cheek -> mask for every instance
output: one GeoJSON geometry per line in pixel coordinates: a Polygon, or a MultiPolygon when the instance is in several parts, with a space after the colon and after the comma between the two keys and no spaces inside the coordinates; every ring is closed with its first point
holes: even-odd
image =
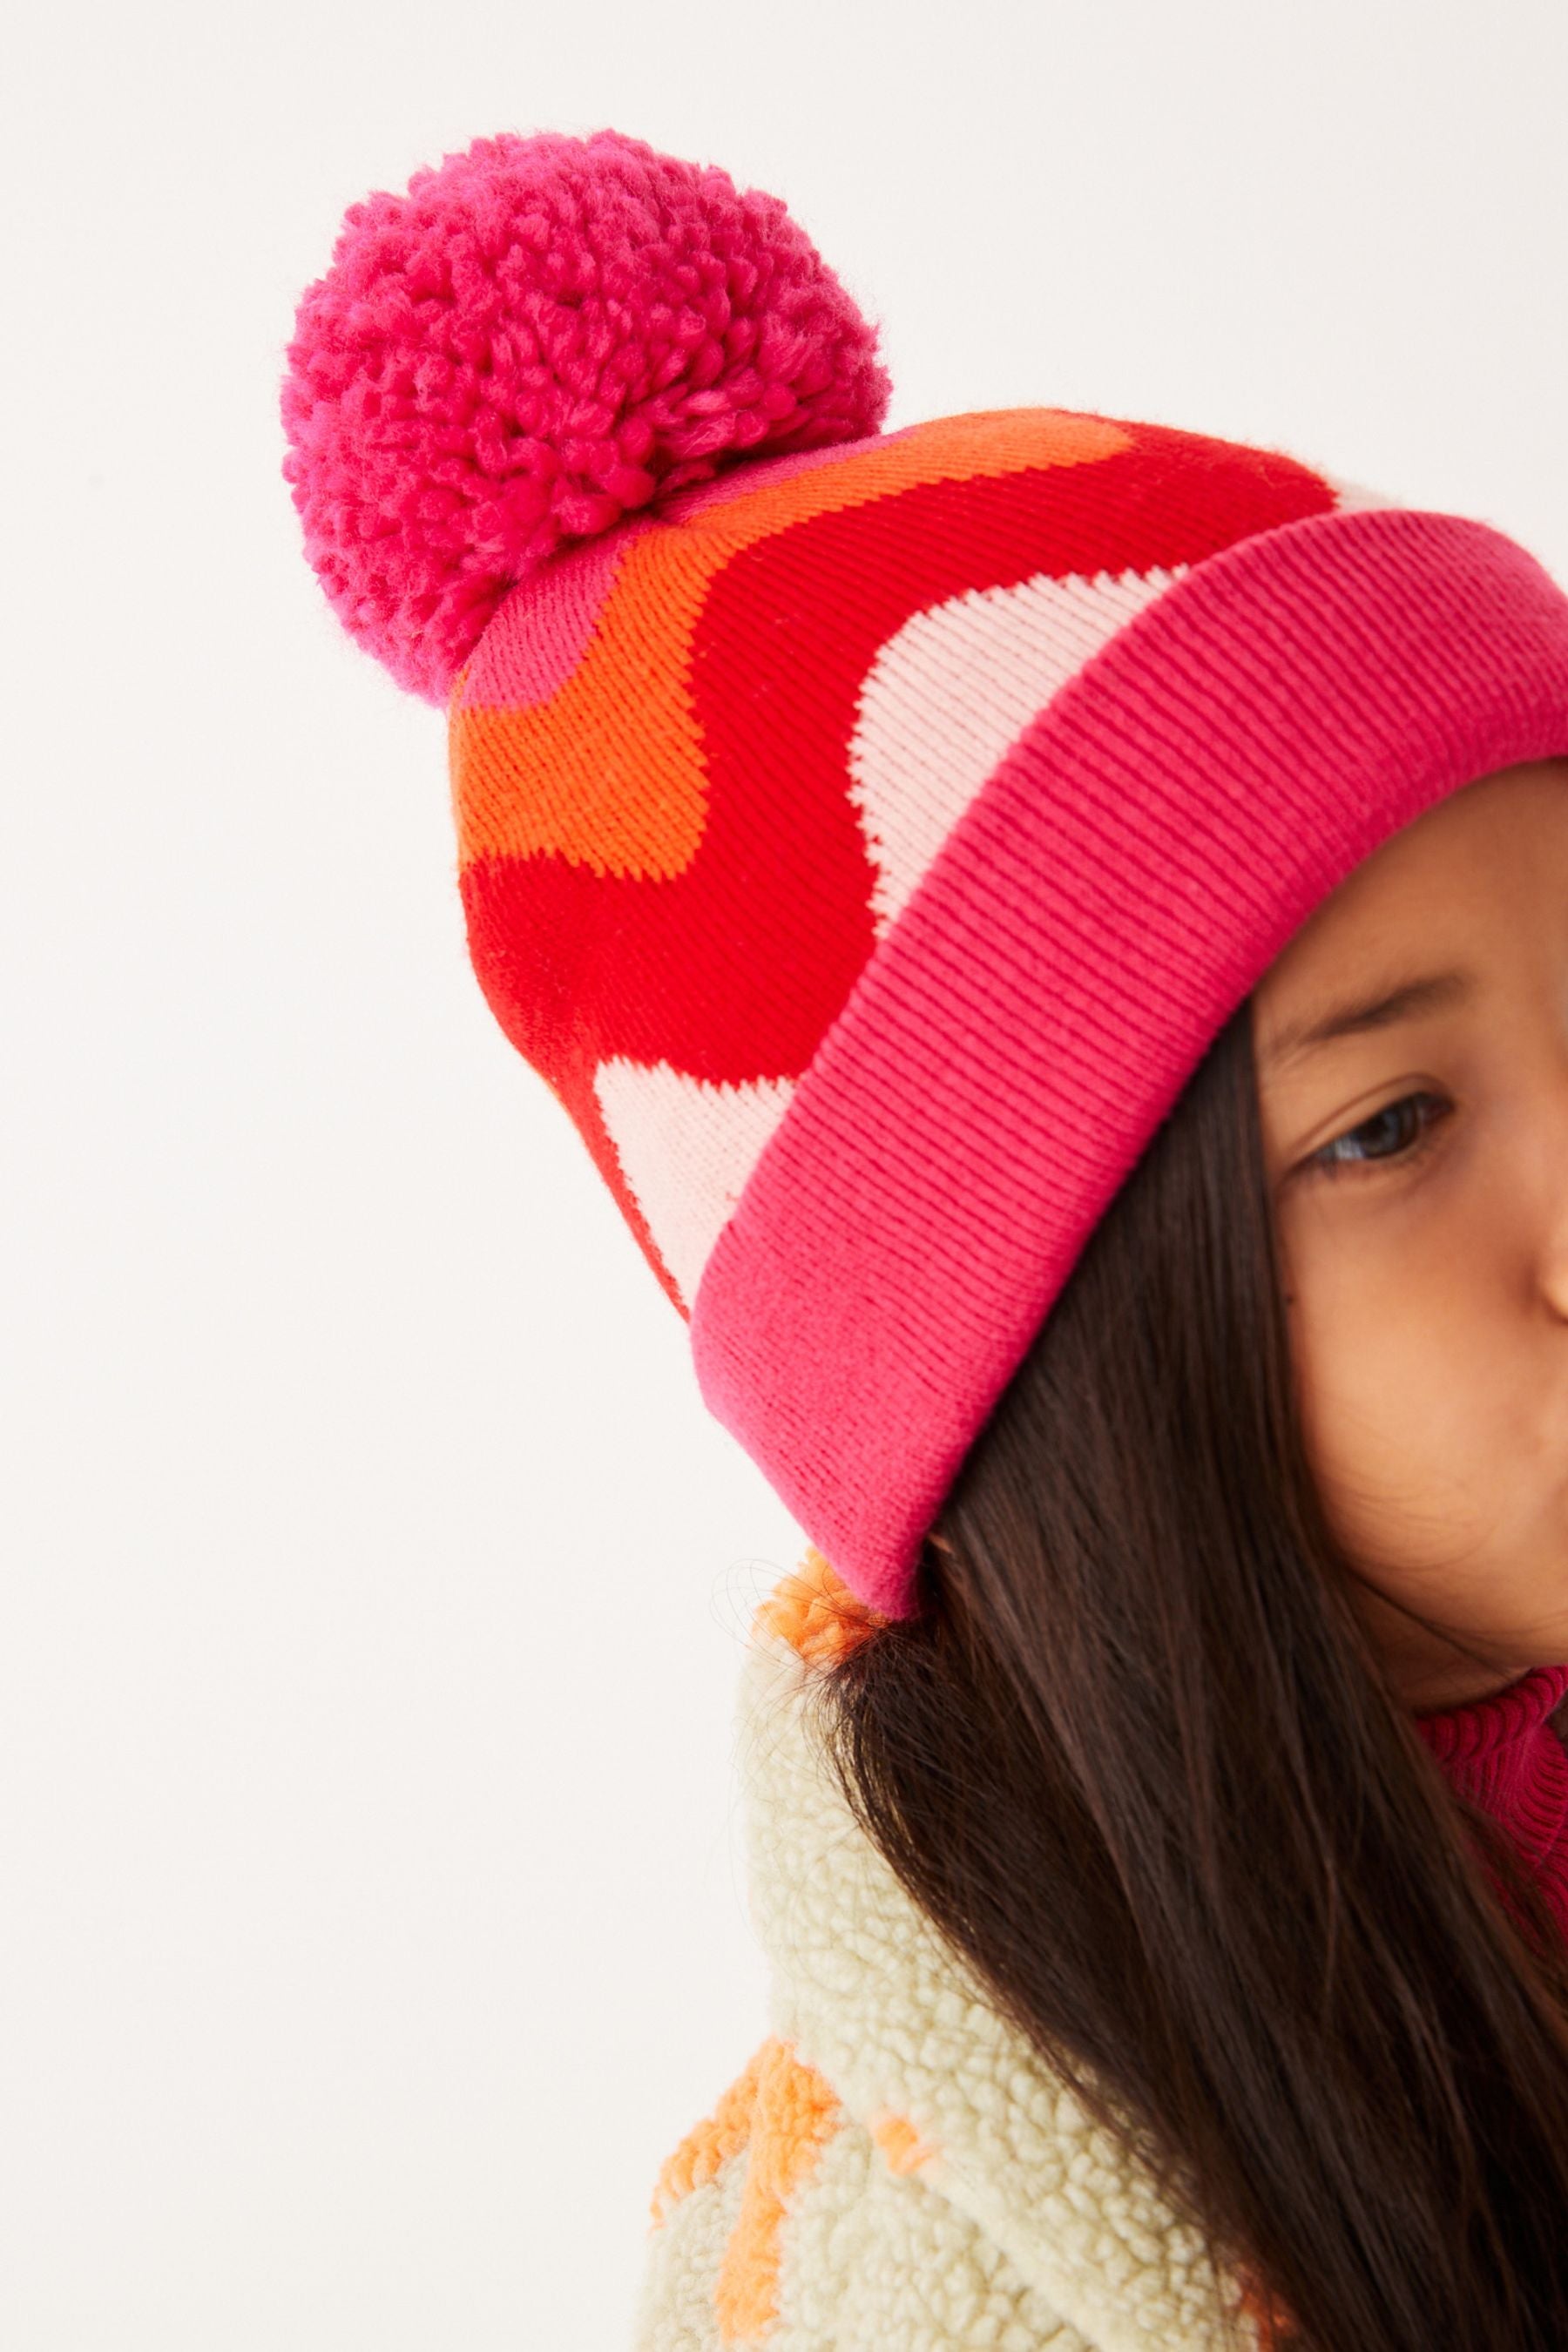
{"type": "Polygon", "coordinates": [[[1498,1476],[1497,1449],[1507,1443],[1510,1414],[1483,1305],[1489,1293],[1484,1269],[1462,1265],[1452,1251],[1356,1247],[1355,1237],[1309,1229],[1289,1245],[1291,1347],[1308,1451],[1332,1522],[1357,1552],[1440,1555],[1479,1525],[1498,1476]]]}

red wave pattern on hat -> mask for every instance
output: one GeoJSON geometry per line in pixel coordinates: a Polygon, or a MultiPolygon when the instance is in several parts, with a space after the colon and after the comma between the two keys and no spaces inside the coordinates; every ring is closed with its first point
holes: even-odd
{"type": "MultiPolygon", "coordinates": [[[[612,664],[595,719],[618,747],[628,783],[647,789],[661,693],[680,711],[689,773],[679,783],[699,811],[683,856],[614,872],[544,847],[521,856],[465,846],[461,885],[474,968],[500,1025],[567,1108],[668,1296],[688,1313],[624,1173],[595,1093],[595,1070],[616,1055],[721,1084],[801,1076],[873,950],[874,868],[848,788],[847,756],[861,687],[879,648],[915,612],[962,593],[1035,578],[1193,564],[1241,538],[1333,507],[1333,489],[1298,460],[1157,425],[1122,425],[1093,462],[1053,463],[1044,455],[1063,412],[1035,411],[1044,463],[985,476],[976,418],[974,471],[952,457],[943,478],[795,520],[742,544],[708,579],[681,643],[640,674],[612,664]]],[[[531,588],[499,618],[453,712],[453,764],[461,837],[467,795],[483,801],[481,838],[498,824],[495,794],[511,793],[530,823],[582,750],[586,709],[565,685],[508,744],[504,714],[461,707],[507,664],[507,638],[530,625],[531,588]]],[[[645,534],[609,587],[598,628],[611,630],[619,599],[657,597],[661,574],[673,594],[693,562],[693,530],[676,523],[645,534]]]]}
{"type": "Polygon", "coordinates": [[[440,703],[504,593],[563,543],[591,537],[749,452],[798,450],[859,438],[880,424],[889,393],[872,329],[778,199],[607,129],[584,141],[557,133],[482,139],[411,179],[405,194],[376,194],[348,210],[327,272],[301,298],[281,401],[289,449],[283,468],[304,526],[308,555],[344,626],[407,688],[440,703]]]}

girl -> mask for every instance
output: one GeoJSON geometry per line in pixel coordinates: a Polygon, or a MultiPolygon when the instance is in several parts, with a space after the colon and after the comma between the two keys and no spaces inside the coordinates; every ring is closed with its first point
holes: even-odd
{"type": "Polygon", "coordinates": [[[1253,2344],[1324,2352],[1562,2352],[1568,2312],[1568,599],[1523,550],[1479,521],[1401,508],[1283,455],[1167,427],[1045,408],[955,416],[888,434],[874,333],[776,200],[608,132],[487,141],[353,210],[289,347],[286,465],[311,560],[344,624],[406,685],[447,708],[463,904],[477,975],[500,1022],[570,1113],[689,1334],[704,1399],[763,1466],[812,1542],[759,1614],[740,1702],[753,1914],[773,1970],[772,2028],[752,2063],[659,2175],[637,2339],[641,2350],[1175,2352],[1253,2344]]]}

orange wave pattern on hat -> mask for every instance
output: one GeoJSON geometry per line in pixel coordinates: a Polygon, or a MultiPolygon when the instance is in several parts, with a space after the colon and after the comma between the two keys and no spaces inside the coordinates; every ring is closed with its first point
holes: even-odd
{"type": "MultiPolygon", "coordinates": [[[[613,560],[602,551],[546,566],[498,611],[454,694],[450,729],[462,897],[473,968],[502,1029],[566,1108],[666,1294],[688,1315],[710,1251],[788,1100],[876,949],[888,843],[859,801],[851,757],[869,677],[913,615],[1037,583],[1155,583],[1241,537],[1332,506],[1331,486],[1296,460],[1163,427],[1040,408],[942,420],[805,463],[798,457],[731,473],[672,502],[668,519],[630,524],[613,560]]],[[[938,681],[940,708],[912,724],[956,752],[994,685],[983,646],[968,680],[938,681]]],[[[1056,689],[1066,638],[1021,650],[1042,701],[1056,689]]],[[[905,750],[902,789],[913,805],[931,784],[905,750]]],[[[1089,635],[1126,615],[1113,594],[1089,635]]],[[[923,859],[939,848],[942,826],[921,832],[923,859]]]]}
{"type": "Polygon", "coordinates": [[[552,592],[548,575],[498,614],[455,692],[450,754],[460,868],[482,857],[557,855],[604,876],[671,879],[688,867],[702,838],[708,782],[686,678],[694,635],[713,576],[747,548],[792,524],[931,483],[1091,463],[1130,447],[1131,436],[1114,422],[1033,408],[937,420],[706,507],[670,527],[641,527],[631,534],[578,666],[549,698],[520,709],[494,697],[510,631],[527,627],[531,606],[552,592]]]}

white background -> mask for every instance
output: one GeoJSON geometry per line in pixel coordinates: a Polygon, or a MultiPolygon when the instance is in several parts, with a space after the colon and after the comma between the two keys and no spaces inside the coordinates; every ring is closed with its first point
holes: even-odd
{"type": "Polygon", "coordinates": [[[760,1475],[701,1410],[678,1318],[654,1282],[562,1110],[494,1027],[465,961],[439,719],[341,635],[301,553],[279,467],[277,386],[298,293],[322,269],[343,207],[485,131],[618,127],[782,194],[884,332],[897,425],[954,409],[1050,402],[1264,442],[1399,498],[1495,520],[1568,579],[1568,14],[1557,0],[1462,7],[1357,0],[753,6],[601,0],[108,7],[37,6],[6,45],[3,824],[5,1160],[0,1512],[0,2345],[5,2352],[595,2352],[625,2345],[657,2168],[767,2031],[730,1786],[732,1685],[749,1609],[802,1545],[760,1475]]]}

